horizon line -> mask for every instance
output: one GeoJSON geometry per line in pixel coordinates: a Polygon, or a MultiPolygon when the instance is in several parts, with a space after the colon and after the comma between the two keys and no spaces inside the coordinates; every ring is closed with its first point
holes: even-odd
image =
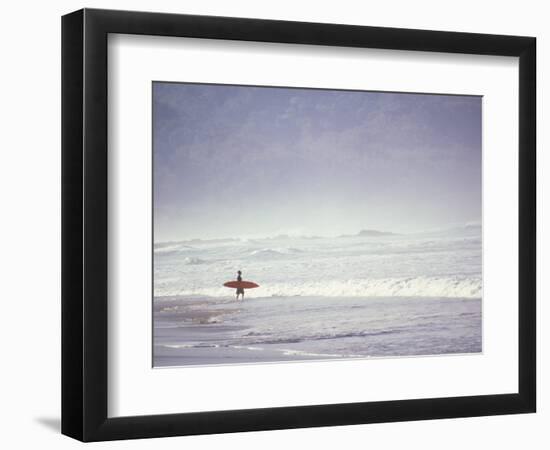
{"type": "Polygon", "coordinates": [[[199,238],[201,237],[186,238],[156,241],[153,239],[154,245],[161,244],[165,244],[202,241],[202,242],[255,240],[284,238],[293,239],[317,239],[361,237],[361,233],[373,233],[372,237],[406,236],[447,230],[459,228],[478,228],[482,227],[482,223],[478,221],[469,221],[471,222],[450,224],[446,226],[430,228],[424,230],[411,232],[407,233],[403,232],[384,231],[375,229],[362,229],[355,233],[349,233],[334,235],[303,234],[283,233],[259,236],[219,237],[199,238]]]}

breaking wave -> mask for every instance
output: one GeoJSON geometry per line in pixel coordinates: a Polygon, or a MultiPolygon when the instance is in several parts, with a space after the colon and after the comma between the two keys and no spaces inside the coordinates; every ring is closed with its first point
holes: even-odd
{"type": "Polygon", "coordinates": [[[251,251],[249,255],[253,257],[277,257],[285,255],[290,255],[298,253],[302,253],[304,251],[299,249],[290,247],[283,247],[279,248],[268,248],[258,249],[251,251]]]}
{"type": "Polygon", "coordinates": [[[184,251],[193,250],[194,248],[190,246],[186,245],[178,244],[172,244],[155,244],[154,251],[155,254],[162,254],[166,255],[168,254],[172,254],[184,251]]]}
{"type": "Polygon", "coordinates": [[[203,264],[207,262],[207,261],[204,260],[196,257],[187,257],[183,259],[183,264],[188,265],[194,265],[203,264]]]}
{"type": "MultiPolygon", "coordinates": [[[[481,277],[456,276],[438,277],[421,277],[369,279],[334,280],[315,282],[308,282],[280,283],[265,285],[259,280],[260,288],[254,289],[253,293],[254,297],[322,296],[327,297],[429,297],[452,298],[482,298],[482,282],[481,277]]],[[[159,296],[178,295],[201,295],[213,297],[226,297],[234,294],[225,287],[213,288],[207,288],[184,291],[180,290],[171,292],[169,288],[159,288],[155,290],[155,295],[159,296]]]]}

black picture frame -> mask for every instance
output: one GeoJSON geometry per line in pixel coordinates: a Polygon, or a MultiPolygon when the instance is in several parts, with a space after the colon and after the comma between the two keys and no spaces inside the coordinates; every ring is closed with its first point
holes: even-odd
{"type": "Polygon", "coordinates": [[[235,18],[84,9],[62,17],[62,433],[83,441],[92,441],[342,425],[535,412],[536,406],[536,58],[536,38],[529,37],[463,33],[235,18]],[[286,407],[109,418],[107,414],[108,387],[107,370],[107,274],[108,260],[107,193],[107,37],[109,33],[218,39],[436,52],[512,56],[519,57],[519,206],[519,289],[517,293],[519,312],[519,383],[517,392],[492,395],[286,407]]]}

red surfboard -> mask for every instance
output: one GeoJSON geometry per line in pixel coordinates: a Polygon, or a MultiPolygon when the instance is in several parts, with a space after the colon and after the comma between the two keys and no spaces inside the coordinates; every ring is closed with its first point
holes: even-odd
{"type": "Polygon", "coordinates": [[[259,287],[259,285],[253,282],[247,281],[230,281],[223,284],[226,287],[238,289],[248,289],[255,288],[259,287]]]}

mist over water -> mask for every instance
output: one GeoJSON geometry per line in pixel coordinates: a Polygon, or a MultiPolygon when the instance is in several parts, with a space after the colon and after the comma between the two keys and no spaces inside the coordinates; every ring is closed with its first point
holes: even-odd
{"type": "Polygon", "coordinates": [[[225,236],[292,234],[312,234],[330,236],[353,233],[365,228],[407,233],[481,219],[481,97],[309,89],[168,83],[155,82],[153,87],[154,205],[155,241],[164,241],[225,236]]]}

